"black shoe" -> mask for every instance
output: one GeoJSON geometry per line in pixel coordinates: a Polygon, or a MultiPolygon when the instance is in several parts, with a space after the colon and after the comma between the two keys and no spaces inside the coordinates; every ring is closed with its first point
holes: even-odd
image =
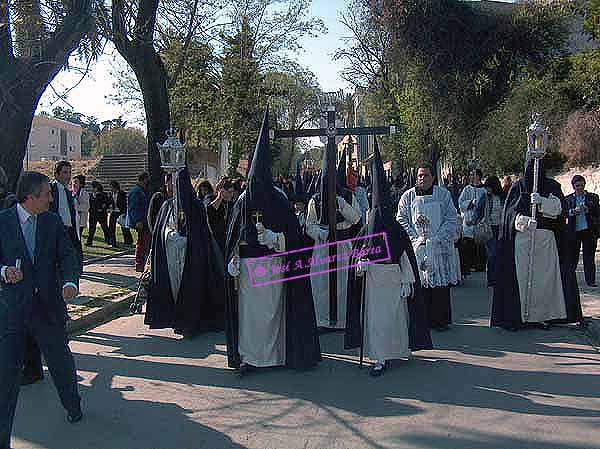
{"type": "Polygon", "coordinates": [[[587,323],[583,320],[578,323],[578,328],[581,330],[585,330],[587,327],[587,323]]]}
{"type": "Polygon", "coordinates": [[[248,375],[251,371],[252,367],[249,365],[245,363],[242,363],[239,368],[238,370],[238,374],[239,378],[243,378],[248,375]]]}
{"type": "Polygon", "coordinates": [[[24,386],[33,384],[44,379],[44,375],[42,374],[33,374],[35,375],[28,374],[24,374],[21,381],[21,386],[24,386]]]}
{"type": "Polygon", "coordinates": [[[592,283],[591,283],[586,284],[590,287],[595,288],[599,286],[594,282],[592,283]]]}
{"type": "Polygon", "coordinates": [[[73,424],[77,423],[81,421],[83,417],[83,414],[80,408],[79,410],[74,413],[69,413],[67,416],[67,421],[72,424],[73,424]]]}
{"type": "Polygon", "coordinates": [[[373,377],[379,377],[384,374],[384,373],[386,369],[386,363],[382,364],[378,363],[373,366],[372,367],[369,374],[373,377]]]}
{"type": "Polygon", "coordinates": [[[539,323],[539,328],[543,330],[549,330],[551,326],[551,324],[547,322],[543,322],[539,323]]]}

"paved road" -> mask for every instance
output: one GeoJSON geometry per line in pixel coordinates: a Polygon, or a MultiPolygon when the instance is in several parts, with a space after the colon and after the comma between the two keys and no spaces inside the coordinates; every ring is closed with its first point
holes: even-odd
{"type": "Polygon", "coordinates": [[[451,332],[433,334],[437,350],[417,353],[411,361],[397,363],[383,378],[373,379],[358,368],[356,355],[342,351],[342,334],[322,336],[325,359],[318,369],[304,374],[279,369],[258,373],[241,380],[226,368],[224,335],[213,334],[190,341],[180,341],[171,332],[146,330],[140,316],[118,319],[72,340],[80,375],[86,415],[84,421],[75,427],[68,424],[49,381],[22,389],[15,426],[14,449],[210,449],[233,448],[286,449],[398,448],[457,449],[600,449],[600,356],[580,331],[567,327],[511,333],[488,328],[489,297],[479,276],[454,292],[455,323],[451,332]]]}

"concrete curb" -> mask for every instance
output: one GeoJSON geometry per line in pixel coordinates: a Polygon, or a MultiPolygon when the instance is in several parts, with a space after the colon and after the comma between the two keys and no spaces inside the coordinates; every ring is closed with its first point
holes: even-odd
{"type": "Polygon", "coordinates": [[[135,299],[137,292],[131,292],[126,294],[102,308],[73,320],[69,320],[67,323],[67,333],[70,335],[74,335],[93,328],[110,320],[123,311],[128,309],[135,299]]]}
{"type": "Polygon", "coordinates": [[[96,257],[85,260],[83,264],[84,266],[88,265],[105,261],[114,258],[120,257],[129,254],[134,254],[134,250],[129,249],[131,250],[125,250],[121,252],[110,255],[96,257]]]}

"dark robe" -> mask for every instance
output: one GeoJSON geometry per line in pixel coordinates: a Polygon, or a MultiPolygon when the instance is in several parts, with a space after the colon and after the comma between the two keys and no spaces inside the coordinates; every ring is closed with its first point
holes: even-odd
{"type": "MultiPolygon", "coordinates": [[[[496,274],[497,283],[494,288],[491,318],[490,325],[509,329],[522,327],[520,295],[515,260],[515,238],[516,234],[515,221],[519,214],[531,216],[531,192],[533,184],[533,161],[527,161],[525,176],[511,187],[504,205],[500,230],[497,247],[497,264],[498,270],[496,274]]],[[[566,212],[565,199],[559,183],[546,177],[542,159],[540,168],[538,192],[542,197],[547,197],[551,194],[560,199],[562,203],[562,214],[556,219],[545,218],[538,212],[536,219],[538,224],[536,228],[550,230],[554,233],[557,246],[561,277],[567,313],[567,319],[559,322],[568,323],[577,322],[582,320],[580,297],[575,271],[569,262],[569,256],[566,223],[566,212]]]]}
{"type": "Polygon", "coordinates": [[[224,329],[224,304],[223,300],[224,280],[224,264],[216,243],[209,230],[204,206],[202,202],[196,198],[187,170],[183,170],[179,176],[179,198],[184,217],[178,224],[179,233],[187,237],[187,249],[181,283],[176,303],[172,294],[166,256],[164,232],[173,208],[173,199],[166,200],[158,213],[152,238],[151,276],[149,286],[145,323],[152,328],[173,328],[176,333],[188,336],[204,332],[220,330],[224,329]]]}
{"type": "MultiPolygon", "coordinates": [[[[282,193],[275,188],[272,181],[270,152],[268,142],[268,110],[263,120],[263,124],[250,169],[247,188],[236,201],[231,218],[227,238],[225,264],[231,260],[237,246],[241,243],[240,258],[258,257],[273,254],[269,248],[258,243],[256,227],[251,215],[258,211],[263,215],[261,221],[268,230],[285,235],[286,251],[304,248],[304,240],[300,226],[289,202],[282,193]]],[[[320,346],[317,333],[315,312],[309,277],[284,281],[285,303],[285,335],[286,367],[299,370],[311,369],[321,360],[320,346]]],[[[239,351],[239,321],[238,294],[233,276],[226,274],[226,329],[228,360],[228,365],[233,368],[239,367],[241,362],[239,351]]],[[[281,255],[282,262],[293,266],[306,257],[306,251],[297,253],[281,255]]],[[[296,271],[294,275],[303,274],[296,271]]],[[[305,272],[310,271],[307,266],[305,272]]]]}

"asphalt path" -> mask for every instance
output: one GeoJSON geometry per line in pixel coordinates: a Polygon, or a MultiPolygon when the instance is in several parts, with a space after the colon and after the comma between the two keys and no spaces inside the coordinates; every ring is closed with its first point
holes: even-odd
{"type": "Polygon", "coordinates": [[[300,373],[282,369],[268,369],[240,379],[226,365],[224,334],[210,334],[191,340],[181,340],[170,331],[151,331],[144,327],[141,316],[119,318],[71,340],[79,371],[85,416],[81,424],[68,425],[50,379],[21,390],[13,436],[13,449],[210,449],[233,448],[289,449],[395,448],[452,449],[600,449],[600,355],[581,331],[567,325],[546,330],[527,330],[514,333],[489,328],[490,297],[481,275],[474,275],[464,286],[453,290],[454,325],[450,331],[433,334],[436,350],[416,352],[410,360],[395,362],[382,378],[370,378],[367,368],[359,370],[357,354],[343,350],[343,334],[337,333],[321,336],[324,359],[316,370],[300,373]]]}

